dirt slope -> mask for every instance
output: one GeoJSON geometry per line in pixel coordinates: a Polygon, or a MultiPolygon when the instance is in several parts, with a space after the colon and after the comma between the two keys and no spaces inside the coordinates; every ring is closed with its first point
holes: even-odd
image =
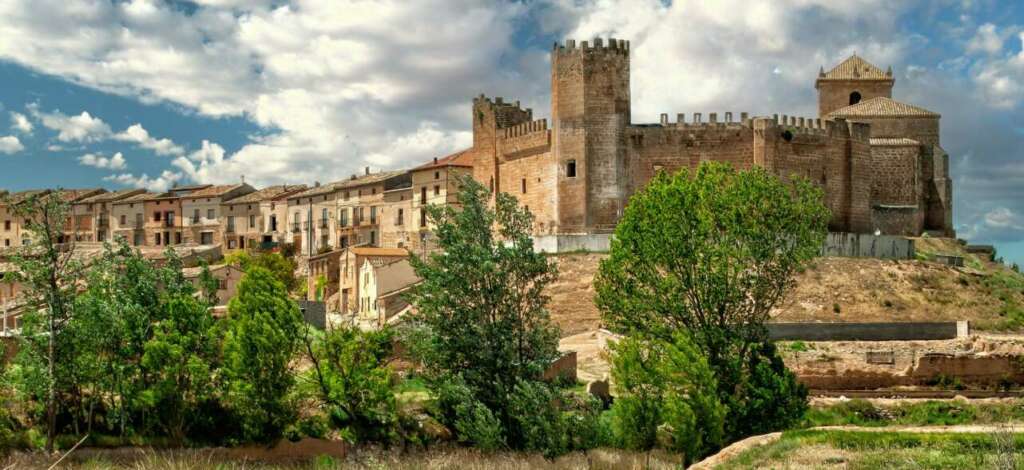
{"type": "MultiPolygon", "coordinates": [[[[894,261],[829,257],[816,259],[809,268],[797,276],[797,286],[773,313],[773,321],[790,322],[936,321],[971,320],[975,329],[1019,329],[1024,327],[1024,277],[1002,266],[970,256],[953,240],[924,238],[916,241],[919,260],[894,261]],[[965,256],[966,266],[959,269],[931,261],[937,253],[965,256]]],[[[604,254],[567,254],[552,257],[559,266],[559,278],[547,290],[552,318],[562,329],[563,337],[600,327],[600,314],[593,302],[593,277],[604,254]]]]}

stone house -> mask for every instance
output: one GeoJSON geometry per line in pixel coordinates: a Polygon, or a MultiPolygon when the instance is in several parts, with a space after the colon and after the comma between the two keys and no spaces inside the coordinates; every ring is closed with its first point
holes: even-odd
{"type": "Polygon", "coordinates": [[[181,197],[182,219],[186,242],[201,245],[223,245],[226,250],[245,248],[245,238],[236,234],[237,230],[247,227],[249,220],[238,220],[232,215],[225,215],[222,210],[222,205],[225,201],[256,191],[251,185],[241,184],[211,186],[193,191],[181,197]]]}
{"type": "MultiPolygon", "coordinates": [[[[210,273],[218,282],[218,288],[216,294],[216,298],[215,307],[224,307],[237,293],[237,287],[241,279],[244,275],[244,271],[236,265],[228,264],[217,265],[209,266],[210,273]]],[[[183,268],[185,279],[191,282],[198,288],[202,271],[201,267],[183,268]]]]}
{"type": "Polygon", "coordinates": [[[146,245],[160,247],[172,246],[184,243],[184,234],[186,230],[183,220],[182,198],[195,192],[211,187],[211,185],[192,185],[175,187],[166,192],[148,197],[144,201],[144,229],[146,241],[146,245]]]}
{"type": "Polygon", "coordinates": [[[112,240],[115,226],[113,218],[113,212],[114,204],[122,200],[146,193],[141,189],[126,189],[112,192],[104,192],[78,200],[71,205],[72,212],[78,232],[78,241],[95,242],[102,242],[112,240]]]}
{"type": "MultiPolygon", "coordinates": [[[[438,205],[457,204],[457,193],[461,188],[457,181],[461,175],[473,175],[474,167],[474,153],[467,151],[463,151],[426,163],[411,170],[412,198],[410,223],[414,225],[408,229],[411,235],[411,249],[418,252],[425,252],[433,249],[430,233],[433,228],[427,217],[426,206],[433,204],[438,205]]],[[[491,181],[491,191],[495,189],[491,181]]]]}
{"type": "Polygon", "coordinates": [[[235,223],[237,242],[232,246],[230,239],[224,250],[243,249],[274,249],[280,243],[289,243],[287,221],[287,197],[306,189],[306,185],[278,185],[265,188],[227,200],[221,204],[221,212],[224,218],[231,218],[235,223]]]}
{"type": "Polygon", "coordinates": [[[420,282],[407,258],[401,258],[375,264],[368,260],[364,260],[358,275],[361,283],[357,319],[381,326],[406,310],[410,307],[409,303],[404,299],[403,294],[411,287],[420,282]]]}
{"type": "Polygon", "coordinates": [[[364,246],[355,246],[343,250],[339,257],[339,282],[338,286],[339,298],[338,310],[342,315],[357,313],[359,309],[360,289],[361,289],[359,272],[364,262],[368,261],[374,265],[380,265],[401,259],[408,259],[409,253],[405,248],[387,248],[364,246]]]}
{"type": "Polygon", "coordinates": [[[110,219],[112,238],[122,238],[134,247],[146,246],[147,242],[145,235],[145,222],[146,218],[145,207],[145,201],[154,195],[145,192],[111,202],[111,215],[110,219]]]}

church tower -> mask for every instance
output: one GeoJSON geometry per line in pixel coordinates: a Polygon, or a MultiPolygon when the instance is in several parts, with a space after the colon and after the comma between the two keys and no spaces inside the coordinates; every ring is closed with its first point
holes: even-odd
{"type": "Polygon", "coordinates": [[[819,118],[826,118],[832,111],[873,98],[880,97],[891,98],[894,81],[891,66],[885,72],[855,54],[826,73],[822,67],[814,85],[819,95],[819,118]]]}

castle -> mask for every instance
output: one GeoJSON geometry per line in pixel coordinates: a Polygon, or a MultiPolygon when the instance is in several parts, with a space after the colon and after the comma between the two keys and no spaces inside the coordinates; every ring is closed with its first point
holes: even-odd
{"type": "Polygon", "coordinates": [[[494,190],[513,194],[536,216],[536,235],[604,234],[613,230],[630,196],[645,185],[656,172],[696,167],[703,161],[727,162],[742,170],[756,164],[783,178],[801,176],[822,187],[832,216],[829,229],[835,231],[916,236],[926,232],[952,237],[952,187],[948,172],[948,156],[939,143],[939,114],[892,99],[893,75],[854,55],[826,73],[822,67],[815,83],[819,99],[819,116],[815,118],[784,116],[759,117],[741,113],[694,113],[690,120],[680,113],[674,123],[663,113],[658,124],[638,124],[631,122],[629,41],[595,39],[593,43],[569,41],[555,45],[551,53],[551,120],[534,120],[532,111],[498,97],[492,100],[482,95],[473,100],[473,147],[444,159],[471,164],[474,177],[494,190]]]}

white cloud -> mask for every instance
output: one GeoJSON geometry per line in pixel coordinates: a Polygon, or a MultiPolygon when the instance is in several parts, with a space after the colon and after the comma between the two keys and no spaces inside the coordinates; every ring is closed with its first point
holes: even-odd
{"type": "Polygon", "coordinates": [[[118,170],[125,169],[127,165],[122,153],[118,152],[109,158],[96,154],[86,154],[79,157],[78,160],[82,165],[91,166],[96,168],[118,170]]]}
{"type": "Polygon", "coordinates": [[[20,141],[17,136],[5,136],[0,138],[0,153],[7,154],[13,154],[21,151],[25,148],[20,141]]]}
{"type": "Polygon", "coordinates": [[[34,128],[33,124],[29,120],[25,115],[17,112],[10,112],[11,128],[24,134],[31,134],[34,128]]]}
{"type": "Polygon", "coordinates": [[[968,41],[966,48],[966,52],[982,52],[990,54],[997,53],[1002,50],[1004,38],[999,35],[994,24],[987,23],[980,26],[977,31],[975,36],[968,41]]]}
{"type": "Polygon", "coordinates": [[[168,170],[164,170],[158,177],[151,178],[145,173],[139,176],[125,173],[104,177],[104,180],[130,187],[146,189],[150,191],[159,192],[165,191],[182,178],[182,174],[172,172],[168,170]]]}
{"type": "Polygon", "coordinates": [[[180,155],[184,153],[184,148],[176,144],[172,140],[165,138],[157,139],[150,136],[147,130],[141,124],[136,123],[119,133],[114,135],[114,139],[124,141],[133,142],[137,143],[140,147],[154,151],[157,155],[180,155]]]}
{"type": "Polygon", "coordinates": [[[111,128],[101,119],[93,116],[86,111],[74,116],[65,115],[59,111],[49,113],[38,111],[38,106],[33,105],[29,107],[30,113],[40,121],[45,128],[58,131],[57,140],[64,142],[96,142],[108,138],[111,134],[111,128]]]}
{"type": "Polygon", "coordinates": [[[1005,108],[1012,108],[1024,99],[1024,32],[1018,34],[1022,49],[1016,54],[1012,54],[1005,57],[997,57],[981,61],[974,66],[972,72],[973,79],[980,87],[987,101],[993,106],[1005,108]]]}

